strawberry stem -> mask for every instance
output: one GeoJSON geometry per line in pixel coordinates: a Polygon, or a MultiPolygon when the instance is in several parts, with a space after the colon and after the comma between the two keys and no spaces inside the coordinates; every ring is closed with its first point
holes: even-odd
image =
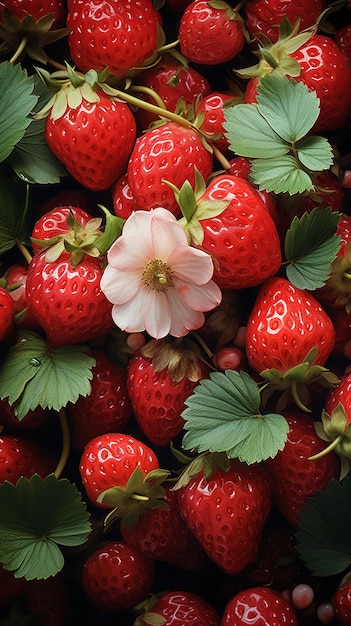
{"type": "Polygon", "coordinates": [[[299,396],[297,388],[297,384],[295,381],[291,383],[291,394],[298,408],[304,412],[311,413],[311,410],[307,407],[304,404],[299,396]]]}
{"type": "Polygon", "coordinates": [[[133,91],[139,93],[144,93],[151,96],[154,100],[156,103],[156,105],[165,110],[167,110],[165,104],[157,92],[150,88],[143,86],[133,85],[135,86],[130,87],[130,91],[133,91]]]}
{"type": "Polygon", "coordinates": [[[308,456],[308,460],[317,460],[321,458],[330,452],[334,450],[341,441],[342,441],[343,435],[340,434],[331,442],[332,443],[320,452],[316,454],[309,457],[308,456]]]}
{"type": "Polygon", "coordinates": [[[27,38],[25,37],[23,37],[18,47],[10,59],[9,62],[13,64],[18,59],[25,48],[27,44],[27,38]]]}
{"type": "Polygon", "coordinates": [[[70,435],[68,423],[67,414],[65,408],[61,408],[59,412],[61,432],[62,434],[62,445],[61,454],[55,470],[54,475],[58,478],[60,477],[66,465],[68,458],[70,450],[70,435]]]}
{"type": "Polygon", "coordinates": [[[350,279],[351,279],[351,273],[349,272],[345,272],[347,271],[343,272],[343,278],[350,279]]]}
{"type": "Polygon", "coordinates": [[[22,255],[28,264],[31,262],[32,258],[32,256],[28,250],[20,240],[16,240],[16,244],[22,255]]]}
{"type": "Polygon", "coordinates": [[[139,494],[133,493],[129,496],[133,499],[141,502],[145,502],[149,501],[149,498],[150,497],[139,494]]]}

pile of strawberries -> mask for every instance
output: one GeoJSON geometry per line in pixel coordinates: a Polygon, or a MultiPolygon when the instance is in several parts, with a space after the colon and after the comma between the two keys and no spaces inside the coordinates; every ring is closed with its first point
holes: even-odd
{"type": "Polygon", "coordinates": [[[81,618],[87,625],[160,626],[283,626],[350,625],[351,619],[350,459],[351,455],[351,209],[351,3],[346,0],[248,0],[237,3],[227,0],[0,0],[0,623],[69,626],[81,618]]]}

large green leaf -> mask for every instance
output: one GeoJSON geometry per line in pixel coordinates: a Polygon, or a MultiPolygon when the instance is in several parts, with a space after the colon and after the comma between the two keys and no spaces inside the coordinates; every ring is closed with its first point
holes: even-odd
{"type": "Polygon", "coordinates": [[[95,360],[87,354],[87,349],[80,345],[66,345],[53,350],[39,335],[31,331],[20,330],[17,343],[11,346],[0,369],[0,398],[8,398],[9,403],[14,405],[15,413],[21,421],[30,410],[34,410],[38,406],[55,410],[59,410],[70,402],[74,403],[80,395],[85,396],[89,394],[91,390],[92,368],[95,364],[95,360]]]}
{"type": "Polygon", "coordinates": [[[238,155],[249,158],[279,157],[288,153],[290,149],[290,145],[280,138],[267,121],[260,113],[256,105],[246,104],[235,105],[224,110],[225,121],[223,125],[226,131],[226,135],[229,141],[231,150],[238,155]]]}
{"type": "Polygon", "coordinates": [[[288,142],[294,143],[306,135],[314,124],[318,117],[320,109],[319,100],[314,91],[310,92],[304,84],[293,79],[286,79],[277,73],[273,73],[261,78],[258,98],[258,109],[260,113],[267,121],[275,132],[283,139],[288,142]]]}
{"type": "Polygon", "coordinates": [[[260,407],[261,400],[258,385],[247,373],[228,370],[224,372],[212,372],[209,379],[203,379],[195,388],[193,393],[186,401],[186,408],[181,415],[185,421],[184,429],[188,432],[184,435],[182,444],[184,449],[195,450],[199,452],[225,452],[229,458],[237,458],[249,464],[261,461],[276,455],[278,451],[284,447],[288,430],[288,425],[284,417],[278,414],[262,414],[260,407]]]}
{"type": "Polygon", "coordinates": [[[297,549],[302,559],[315,576],[330,576],[342,573],[351,566],[351,478],[348,474],[342,482],[332,478],[325,490],[317,491],[315,495],[309,499],[303,507],[298,520],[298,531],[296,535],[298,541],[297,549]]]}
{"type": "Polygon", "coordinates": [[[333,153],[330,144],[325,137],[311,135],[299,141],[296,146],[297,154],[299,159],[303,166],[313,171],[317,171],[328,170],[333,162],[333,153]]]}
{"type": "Polygon", "coordinates": [[[341,215],[328,208],[316,207],[311,213],[305,212],[301,218],[295,216],[286,234],[284,246],[285,257],[289,262],[286,268],[286,276],[297,288],[312,290],[322,287],[330,274],[331,265],[339,249],[341,239],[336,234],[337,225],[341,215]]]}
{"type": "Polygon", "coordinates": [[[34,81],[19,64],[13,64],[8,61],[0,62],[0,162],[4,161],[11,153],[14,147],[24,135],[26,129],[32,121],[29,115],[32,111],[37,101],[38,97],[33,93],[34,87],[34,81]]]}
{"type": "Polygon", "coordinates": [[[15,485],[6,481],[0,487],[0,561],[5,569],[12,571],[16,577],[24,577],[28,580],[43,579],[56,575],[64,566],[64,558],[59,546],[78,546],[86,541],[90,533],[91,527],[86,507],[76,486],[65,479],[57,479],[53,474],[44,479],[35,474],[29,479],[21,477],[15,485]]]}

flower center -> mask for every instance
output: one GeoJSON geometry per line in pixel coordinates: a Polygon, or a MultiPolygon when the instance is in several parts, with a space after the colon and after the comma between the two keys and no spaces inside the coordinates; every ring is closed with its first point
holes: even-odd
{"type": "Polygon", "coordinates": [[[173,285],[172,273],[171,268],[167,264],[162,261],[158,259],[154,259],[147,264],[144,269],[142,273],[142,277],[145,284],[147,286],[154,290],[163,292],[173,285]]]}

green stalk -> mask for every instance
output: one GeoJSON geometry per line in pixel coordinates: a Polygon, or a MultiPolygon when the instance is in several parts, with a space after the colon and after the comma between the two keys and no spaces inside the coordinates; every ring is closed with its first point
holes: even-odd
{"type": "Polygon", "coordinates": [[[330,452],[333,451],[342,440],[343,439],[343,435],[339,434],[338,437],[331,442],[332,443],[320,452],[316,454],[309,457],[308,456],[308,460],[317,460],[321,458],[330,452]]]}

